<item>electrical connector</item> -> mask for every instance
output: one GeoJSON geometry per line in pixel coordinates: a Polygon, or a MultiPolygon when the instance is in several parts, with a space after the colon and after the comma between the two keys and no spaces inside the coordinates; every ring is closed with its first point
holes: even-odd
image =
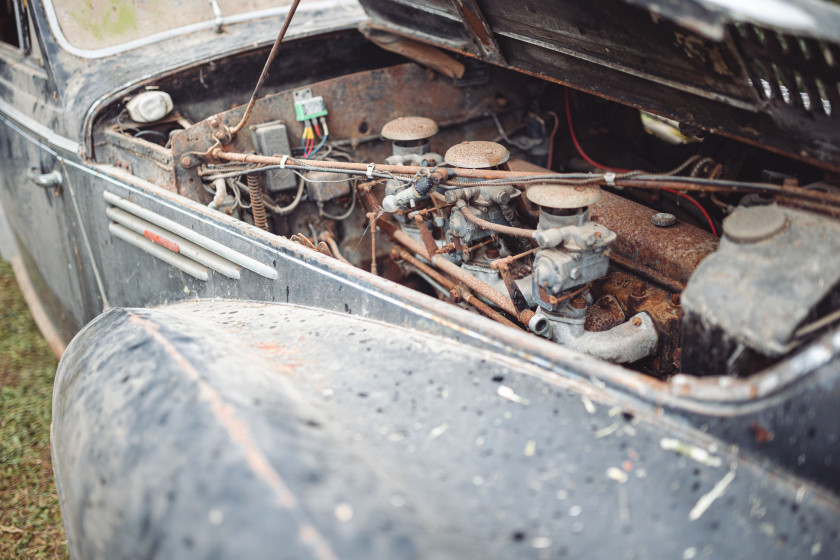
{"type": "Polygon", "coordinates": [[[294,103],[294,108],[297,121],[305,121],[325,116],[328,114],[324,100],[322,96],[317,96],[306,99],[296,100],[294,103]]]}

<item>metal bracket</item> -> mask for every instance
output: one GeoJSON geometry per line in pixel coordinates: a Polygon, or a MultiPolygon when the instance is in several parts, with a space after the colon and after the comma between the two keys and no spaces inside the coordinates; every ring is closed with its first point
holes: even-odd
{"type": "Polygon", "coordinates": [[[508,65],[494,37],[493,32],[477,3],[476,0],[452,0],[452,3],[456,9],[472,40],[485,60],[494,64],[503,65],[508,65]]]}

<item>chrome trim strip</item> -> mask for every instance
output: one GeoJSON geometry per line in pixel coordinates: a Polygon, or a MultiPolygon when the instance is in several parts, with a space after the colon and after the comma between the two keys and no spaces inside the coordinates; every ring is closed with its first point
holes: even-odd
{"type": "Polygon", "coordinates": [[[278,279],[278,273],[272,268],[252,258],[235,251],[220,243],[196,232],[184,226],[157,214],[108,191],[103,191],[103,197],[107,202],[124,210],[129,213],[167,230],[205,249],[271,280],[278,279]]]}
{"type": "Polygon", "coordinates": [[[119,224],[111,222],[108,227],[111,233],[116,237],[125,241],[133,246],[199,280],[206,282],[209,278],[207,269],[201,266],[189,259],[173,252],[157,244],[143,236],[133,232],[119,224]]]}
{"type": "Polygon", "coordinates": [[[76,155],[80,153],[79,144],[57,134],[47,127],[23,114],[0,98],[0,120],[10,128],[32,143],[53,156],[62,166],[63,174],[70,196],[85,248],[91,261],[94,276],[104,310],[110,308],[110,304],[106,294],[98,266],[93,254],[73,187],[66,166],[70,165],[84,169],[81,165],[76,164],[57,153],[54,149],[35,138],[6,117],[6,115],[34,133],[39,135],[53,145],[76,155]]]}
{"type": "MultiPolygon", "coordinates": [[[[53,4],[51,0],[42,0],[49,25],[54,38],[61,48],[73,55],[86,59],[103,58],[138,48],[189,33],[206,30],[212,30],[216,28],[217,22],[215,18],[158,33],[117,45],[98,49],[86,49],[75,46],[68,40],[61,29],[53,4]]],[[[331,8],[344,9],[347,13],[347,17],[361,20],[365,18],[364,13],[356,0],[322,0],[314,2],[307,3],[300,7],[299,12],[316,11],[331,8]]],[[[283,15],[288,12],[288,6],[283,7],[221,17],[222,26],[283,15]]]]}
{"type": "MultiPolygon", "coordinates": [[[[147,238],[146,232],[163,239],[176,245],[177,253],[232,279],[239,280],[241,276],[239,269],[235,264],[188,241],[164,229],[152,224],[118,208],[108,207],[106,211],[107,216],[115,222],[132,231],[147,238]]],[[[165,248],[170,249],[166,245],[162,244],[165,248]]]]}
{"type": "MultiPolygon", "coordinates": [[[[79,143],[58,134],[48,127],[21,112],[13,106],[0,97],[0,119],[3,115],[25,127],[33,133],[38,135],[51,145],[74,154],[79,154],[80,147],[79,143]]],[[[2,119],[12,128],[24,136],[28,137],[32,141],[51,152],[53,155],[58,156],[53,150],[32,138],[25,132],[19,129],[6,119],[2,119]]]]}

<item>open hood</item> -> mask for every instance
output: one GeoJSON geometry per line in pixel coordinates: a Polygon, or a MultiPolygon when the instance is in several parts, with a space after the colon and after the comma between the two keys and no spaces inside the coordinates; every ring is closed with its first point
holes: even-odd
{"type": "Polygon", "coordinates": [[[655,2],[648,0],[569,0],[562,2],[487,0],[360,0],[371,20],[371,32],[397,34],[554,81],[701,128],[743,140],[838,172],[840,168],[840,5],[814,0],[689,0],[678,2],[655,2]]]}

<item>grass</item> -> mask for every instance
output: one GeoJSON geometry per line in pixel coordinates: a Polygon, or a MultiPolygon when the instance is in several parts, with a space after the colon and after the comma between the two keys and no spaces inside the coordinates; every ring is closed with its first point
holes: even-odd
{"type": "Polygon", "coordinates": [[[10,265],[0,260],[0,559],[64,559],[68,556],[50,457],[49,436],[52,384],[57,363],[56,358],[39,332],[18,288],[10,265]]]}

